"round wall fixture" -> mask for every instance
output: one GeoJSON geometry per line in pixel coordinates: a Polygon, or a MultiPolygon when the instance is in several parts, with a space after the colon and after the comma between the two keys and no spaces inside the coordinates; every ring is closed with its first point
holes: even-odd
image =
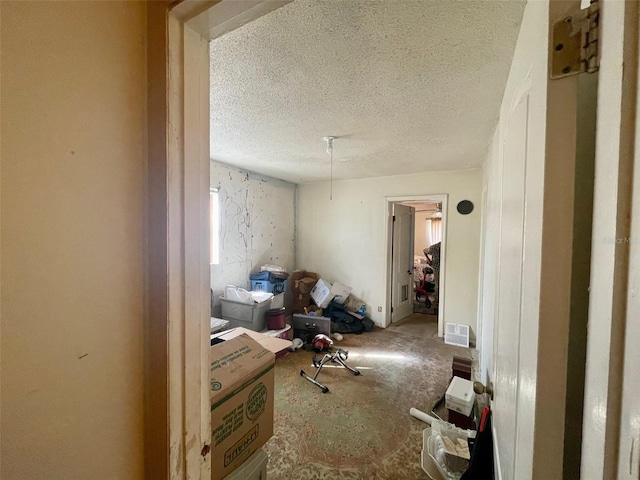
{"type": "Polygon", "coordinates": [[[457,204],[457,211],[461,214],[465,215],[470,214],[473,210],[474,206],[472,202],[468,200],[463,200],[457,204]]]}

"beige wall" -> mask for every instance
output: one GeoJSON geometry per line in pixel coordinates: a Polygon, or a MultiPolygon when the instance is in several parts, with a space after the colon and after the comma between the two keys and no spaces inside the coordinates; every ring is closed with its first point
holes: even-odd
{"type": "Polygon", "coordinates": [[[143,247],[146,123],[145,6],[137,2],[1,2],[2,145],[1,226],[1,361],[2,365],[1,458],[3,479],[133,479],[142,477],[143,387],[143,247]]]}
{"type": "Polygon", "coordinates": [[[329,281],[338,281],[353,287],[353,293],[367,302],[367,314],[380,326],[385,325],[384,313],[387,305],[385,280],[387,264],[386,238],[387,206],[386,197],[449,194],[449,211],[447,231],[444,321],[467,324],[475,331],[476,325],[480,231],[482,171],[474,169],[451,172],[438,172],[333,182],[333,200],[329,200],[329,186],[327,182],[299,185],[298,192],[296,255],[296,267],[317,272],[329,281]],[[471,200],[476,207],[470,215],[459,215],[455,209],[457,203],[465,199],[471,200]],[[382,307],[382,313],[378,313],[378,306],[382,307]]]}
{"type": "Polygon", "coordinates": [[[427,243],[426,229],[427,223],[426,218],[426,214],[423,212],[416,212],[415,217],[415,226],[414,249],[414,256],[424,256],[423,250],[428,247],[427,243]]]}

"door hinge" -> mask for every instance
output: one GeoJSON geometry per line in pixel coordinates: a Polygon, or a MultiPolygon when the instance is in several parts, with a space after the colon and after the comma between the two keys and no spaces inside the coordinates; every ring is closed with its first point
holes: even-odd
{"type": "Polygon", "coordinates": [[[396,221],[396,217],[394,214],[392,217],[392,221],[395,222],[396,221]]]}
{"type": "Polygon", "coordinates": [[[395,308],[391,307],[391,313],[393,313],[394,309],[395,308]]]}
{"type": "Polygon", "coordinates": [[[550,79],[559,79],[582,73],[593,73],[598,71],[599,67],[598,44],[599,36],[599,4],[597,0],[592,0],[589,7],[579,11],[574,15],[570,15],[553,25],[553,34],[550,46],[550,79]]]}

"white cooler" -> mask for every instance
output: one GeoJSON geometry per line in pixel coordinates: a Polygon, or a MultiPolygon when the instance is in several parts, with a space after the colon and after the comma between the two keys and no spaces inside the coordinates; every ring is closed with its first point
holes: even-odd
{"type": "Polygon", "coordinates": [[[475,393],[473,390],[473,384],[471,381],[454,376],[446,392],[445,398],[446,404],[446,408],[462,414],[467,417],[471,414],[475,400],[475,393]]]}

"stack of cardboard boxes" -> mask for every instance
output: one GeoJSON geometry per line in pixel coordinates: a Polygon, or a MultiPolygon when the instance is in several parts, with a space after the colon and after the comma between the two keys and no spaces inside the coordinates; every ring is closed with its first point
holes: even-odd
{"type": "MultiPolygon", "coordinates": [[[[211,456],[212,480],[221,480],[238,468],[238,471],[251,470],[262,471],[265,461],[253,456],[273,434],[274,404],[274,374],[275,354],[291,346],[291,341],[271,337],[242,328],[238,328],[212,335],[212,345],[210,351],[210,396],[212,436],[211,443],[211,456]]],[[[238,474],[246,480],[255,478],[247,473],[238,474]]]]}
{"type": "Polygon", "coordinates": [[[291,275],[290,282],[293,299],[292,309],[293,313],[308,313],[310,307],[312,302],[311,295],[311,291],[318,281],[319,277],[316,273],[303,270],[297,270],[291,275]]]}

